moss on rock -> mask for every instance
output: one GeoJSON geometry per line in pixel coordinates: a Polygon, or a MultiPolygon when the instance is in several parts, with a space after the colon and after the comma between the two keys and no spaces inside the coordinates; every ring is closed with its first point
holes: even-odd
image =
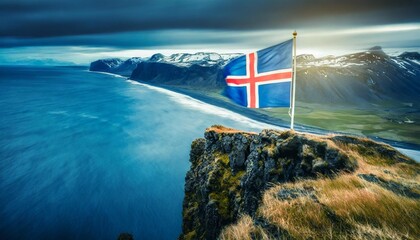
{"type": "MultiPolygon", "coordinates": [[[[393,172],[403,171],[406,175],[415,174],[419,167],[413,161],[387,145],[381,144],[365,139],[341,136],[318,136],[306,134],[301,134],[291,131],[263,130],[260,134],[240,131],[218,125],[205,130],[204,139],[195,140],[192,144],[190,159],[192,165],[186,176],[183,216],[183,232],[179,239],[216,239],[224,227],[234,223],[243,215],[258,219],[264,218],[257,210],[261,206],[264,193],[274,185],[290,182],[297,183],[305,179],[312,181],[316,179],[332,179],[343,174],[351,174],[358,169],[359,161],[377,166],[394,166],[393,172]]],[[[317,198],[317,187],[311,187],[307,206],[316,206],[326,222],[333,224],[338,219],[333,211],[318,202],[310,203],[317,198]]],[[[275,236],[292,236],[295,232],[291,232],[278,228],[277,234],[272,232],[279,226],[273,225],[263,220],[265,224],[254,227],[261,236],[266,232],[275,236]]],[[[347,223],[340,222],[340,227],[333,230],[339,232],[347,223]]],[[[353,179],[360,187],[360,181],[353,179]]],[[[316,214],[312,217],[316,219],[316,214]]]]}

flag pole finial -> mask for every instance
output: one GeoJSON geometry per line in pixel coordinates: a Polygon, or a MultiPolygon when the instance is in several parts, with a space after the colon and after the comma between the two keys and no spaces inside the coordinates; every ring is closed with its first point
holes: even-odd
{"type": "Polygon", "coordinates": [[[297,34],[296,29],[293,33],[293,37],[296,38],[297,34]]]}

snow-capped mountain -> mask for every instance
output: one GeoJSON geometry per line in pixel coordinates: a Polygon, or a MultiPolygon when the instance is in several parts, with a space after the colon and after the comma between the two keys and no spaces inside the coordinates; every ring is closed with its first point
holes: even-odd
{"type": "Polygon", "coordinates": [[[242,54],[224,54],[199,52],[193,54],[185,53],[181,53],[173,54],[169,56],[165,56],[161,54],[155,54],[148,59],[149,61],[156,62],[163,62],[177,65],[178,66],[186,67],[190,66],[194,64],[202,66],[223,65],[227,62],[236,57],[242,54]]]}
{"type": "MultiPolygon", "coordinates": [[[[326,104],[347,105],[365,108],[374,108],[379,105],[396,105],[420,106],[420,54],[416,52],[406,52],[396,56],[389,56],[378,46],[365,51],[341,56],[328,56],[316,59],[313,55],[301,55],[297,57],[297,100],[302,102],[326,104]]],[[[168,56],[156,54],[147,59],[134,58],[124,61],[120,59],[111,59],[99,60],[91,64],[91,71],[105,71],[129,76],[133,79],[149,83],[201,89],[210,89],[221,90],[226,86],[223,77],[223,66],[241,54],[223,54],[198,52],[194,54],[181,53],[168,56]]]]}
{"type": "Polygon", "coordinates": [[[320,58],[298,58],[297,75],[297,100],[305,102],[325,103],[332,104],[342,104],[363,107],[373,107],[377,104],[398,103],[402,105],[409,104],[420,103],[420,53],[404,53],[398,56],[390,56],[384,53],[380,47],[374,47],[367,51],[335,57],[331,56],[320,58]]]}
{"type": "Polygon", "coordinates": [[[155,54],[146,61],[139,63],[132,73],[131,78],[156,84],[174,85],[181,86],[217,89],[222,89],[225,85],[223,77],[223,66],[231,60],[241,55],[242,54],[224,54],[199,52],[194,54],[181,53],[168,56],[164,56],[161,54],[155,54]]]}
{"type": "Polygon", "coordinates": [[[102,59],[92,62],[90,66],[90,71],[108,72],[122,75],[126,76],[130,76],[132,72],[137,66],[138,63],[145,60],[145,59],[137,57],[133,57],[135,58],[130,58],[124,61],[124,60],[118,58],[114,58],[102,59]]]}
{"type": "Polygon", "coordinates": [[[181,85],[198,87],[223,88],[224,84],[222,69],[225,64],[234,58],[242,54],[224,54],[199,52],[193,54],[181,53],[165,56],[159,53],[153,55],[149,58],[131,58],[124,61],[120,59],[108,59],[98,60],[90,64],[90,71],[97,71],[108,72],[122,75],[129,76],[133,79],[140,80],[152,83],[159,84],[181,85]]]}
{"type": "Polygon", "coordinates": [[[132,72],[137,66],[139,63],[144,62],[165,63],[173,65],[179,67],[190,67],[193,65],[197,65],[203,67],[217,66],[221,67],[231,60],[241,55],[242,54],[224,54],[199,52],[194,54],[184,53],[180,53],[174,54],[167,56],[159,53],[155,54],[148,58],[137,58],[139,57],[130,58],[124,61],[124,60],[117,58],[102,59],[91,63],[90,68],[91,71],[95,71],[108,72],[122,75],[126,76],[130,76],[132,72]]]}

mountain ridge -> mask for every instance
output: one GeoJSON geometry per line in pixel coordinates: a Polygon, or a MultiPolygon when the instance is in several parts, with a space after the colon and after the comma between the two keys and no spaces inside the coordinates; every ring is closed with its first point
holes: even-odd
{"type": "MultiPolygon", "coordinates": [[[[361,107],[374,108],[379,104],[395,104],[401,106],[407,103],[420,107],[420,54],[416,52],[405,52],[397,56],[388,56],[381,47],[377,46],[366,51],[338,56],[328,56],[317,58],[309,54],[297,55],[297,93],[298,101],[312,103],[350,105],[361,107]]],[[[199,52],[194,54],[180,53],[167,56],[158,53],[148,58],[131,58],[124,61],[117,58],[94,61],[90,67],[90,71],[104,71],[128,76],[132,79],[148,83],[203,89],[209,88],[221,91],[225,86],[223,75],[223,66],[232,59],[241,54],[223,54],[199,52]]]]}
{"type": "MultiPolygon", "coordinates": [[[[297,56],[296,120],[299,124],[298,128],[303,131],[319,129],[314,132],[344,132],[379,139],[387,139],[391,142],[402,142],[420,144],[418,137],[420,118],[420,67],[419,52],[405,52],[395,56],[388,56],[379,46],[366,51],[338,56],[329,56],[318,58],[310,54],[306,54],[297,56]]],[[[257,120],[276,125],[287,127],[289,118],[286,108],[248,109],[234,104],[225,94],[226,85],[223,75],[223,67],[228,61],[229,57],[233,58],[239,54],[227,55],[226,60],[218,57],[219,61],[203,62],[206,54],[201,52],[193,61],[190,55],[175,54],[170,56],[165,56],[158,54],[153,57],[153,61],[146,59],[137,64],[129,65],[133,72],[124,75],[133,80],[179,92],[208,103],[231,110],[257,120]]],[[[118,67],[100,70],[119,74],[118,67]]]]}

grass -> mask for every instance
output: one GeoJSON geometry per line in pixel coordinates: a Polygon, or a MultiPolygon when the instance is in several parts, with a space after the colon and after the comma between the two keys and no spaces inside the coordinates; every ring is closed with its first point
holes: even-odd
{"type": "Polygon", "coordinates": [[[253,219],[248,215],[246,215],[241,217],[239,221],[233,226],[231,228],[227,228],[224,232],[221,233],[221,239],[228,239],[247,240],[251,240],[252,238],[252,233],[255,232],[256,228],[253,223],[253,219]]]}
{"type": "MultiPolygon", "coordinates": [[[[340,132],[373,137],[378,137],[391,140],[420,144],[420,113],[418,109],[401,105],[402,106],[387,106],[375,107],[369,106],[365,109],[362,109],[349,106],[335,105],[326,105],[302,102],[296,101],[295,123],[320,128],[329,131],[336,131],[340,132]],[[407,120],[411,120],[415,123],[408,123],[407,120]]],[[[288,112],[289,108],[253,109],[242,108],[240,112],[247,113],[257,112],[277,119],[283,122],[289,122],[290,118],[288,112]]],[[[224,106],[222,107],[237,106],[232,101],[225,96],[221,94],[221,90],[204,91],[199,89],[184,87],[182,88],[204,97],[216,100],[224,106]]]]}
{"type": "Polygon", "coordinates": [[[291,201],[277,201],[273,193],[272,195],[265,195],[263,201],[264,207],[260,209],[260,213],[271,222],[285,230],[292,236],[297,238],[306,239],[311,237],[316,238],[321,238],[327,233],[329,234],[333,229],[334,226],[331,221],[323,210],[321,205],[316,203],[307,197],[299,197],[291,201]]]}
{"type": "MultiPolygon", "coordinates": [[[[385,111],[361,109],[343,108],[333,108],[316,104],[298,103],[296,110],[295,121],[300,124],[321,128],[326,130],[335,131],[367,136],[373,136],[393,140],[420,144],[420,140],[418,136],[420,135],[420,113],[407,113],[408,110],[400,112],[385,111]],[[407,117],[415,122],[411,124],[404,122],[407,117]]],[[[289,118],[288,113],[288,109],[276,108],[271,109],[257,110],[263,113],[287,121],[289,118]]]]}
{"type": "MultiPolygon", "coordinates": [[[[384,155],[378,154],[372,154],[368,151],[344,142],[334,141],[336,145],[354,157],[358,162],[359,168],[353,173],[340,174],[330,178],[324,177],[317,179],[303,180],[275,185],[264,193],[262,202],[254,218],[263,219],[287,234],[282,236],[286,239],[412,239],[417,239],[420,234],[420,199],[407,196],[383,187],[379,184],[367,181],[360,177],[359,174],[370,174],[375,176],[383,182],[394,182],[416,193],[420,193],[420,164],[408,159],[403,159],[397,154],[384,155]],[[280,191],[286,191],[302,192],[302,194],[286,199],[277,196],[280,191]]],[[[250,216],[242,216],[237,223],[226,227],[220,236],[221,239],[250,239],[255,235],[259,239],[274,239],[270,232],[255,224],[250,216]]],[[[367,149],[371,141],[366,139],[362,145],[367,149]]],[[[383,151],[387,150],[388,145],[382,145],[383,151]]]]}
{"type": "MultiPolygon", "coordinates": [[[[416,239],[420,234],[420,201],[399,196],[374,184],[365,182],[354,175],[344,175],[334,179],[312,180],[300,182],[296,184],[284,184],[272,188],[264,194],[262,206],[259,210],[259,215],[267,219],[273,224],[288,232],[292,238],[299,239],[416,239]],[[283,189],[303,188],[314,187],[318,202],[307,196],[303,196],[290,200],[281,200],[276,197],[276,193],[283,189]]],[[[250,223],[249,219],[241,219],[237,224],[224,230],[225,239],[242,239],[235,236],[243,234],[249,236],[249,232],[255,232],[255,226],[250,223]]]]}
{"type": "MultiPolygon", "coordinates": [[[[214,125],[206,129],[206,131],[213,131],[217,133],[245,133],[245,134],[248,132],[242,131],[241,131],[231,128],[225,127],[221,125],[214,125]]],[[[255,134],[254,132],[253,134],[255,134]]]]}
{"type": "Polygon", "coordinates": [[[271,239],[269,235],[259,226],[255,226],[253,222],[253,219],[248,215],[243,215],[236,224],[228,228],[225,228],[221,233],[219,238],[222,240],[251,240],[256,239],[265,240],[269,240],[271,239]]]}

